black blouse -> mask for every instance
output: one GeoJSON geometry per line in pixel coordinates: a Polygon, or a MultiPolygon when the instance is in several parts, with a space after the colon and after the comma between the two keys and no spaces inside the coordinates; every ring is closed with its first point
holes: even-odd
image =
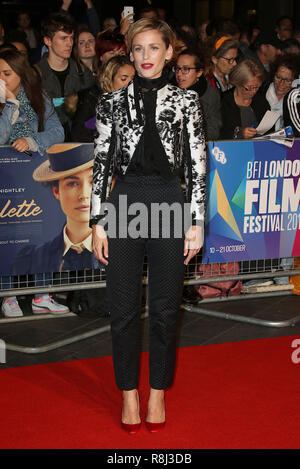
{"type": "Polygon", "coordinates": [[[139,95],[143,99],[145,118],[145,124],[143,133],[134,153],[126,174],[149,175],[160,175],[168,181],[178,175],[171,171],[167,157],[159,136],[155,121],[157,91],[168,83],[164,74],[160,77],[155,79],[142,78],[135,74],[134,81],[134,90],[136,98],[137,113],[142,124],[141,110],[139,104],[139,95]]]}

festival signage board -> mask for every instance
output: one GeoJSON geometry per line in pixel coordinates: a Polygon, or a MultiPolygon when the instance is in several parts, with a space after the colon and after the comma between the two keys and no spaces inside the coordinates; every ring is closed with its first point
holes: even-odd
{"type": "Polygon", "coordinates": [[[207,263],[291,257],[300,256],[300,208],[299,204],[300,192],[299,176],[300,172],[300,140],[295,140],[291,148],[269,141],[224,141],[208,142],[207,188],[207,205],[205,229],[205,242],[203,258],[203,262],[207,263]]]}
{"type": "MultiPolygon", "coordinates": [[[[291,148],[269,141],[223,141],[209,142],[208,147],[206,216],[205,227],[205,242],[203,250],[203,263],[210,263],[300,256],[300,209],[299,205],[300,191],[299,175],[300,171],[300,140],[296,140],[291,148]]],[[[47,158],[37,153],[28,154],[18,152],[9,146],[1,146],[0,154],[0,275],[16,275],[67,270],[79,270],[76,262],[63,265],[58,259],[57,253],[61,250],[62,258],[66,250],[57,243],[63,243],[63,231],[72,215],[64,202],[55,189],[48,184],[42,183],[34,179],[33,175],[47,158]]],[[[93,144],[78,144],[74,145],[62,144],[59,148],[59,154],[64,156],[67,162],[76,160],[79,169],[85,168],[79,175],[83,174],[91,180],[93,144]],[[83,156],[87,162],[81,161],[83,156]]],[[[80,267],[90,269],[99,267],[91,251],[86,250],[84,256],[76,256],[72,250],[73,259],[83,259],[80,267]]],[[[88,203],[75,212],[86,225],[88,231],[88,203]]],[[[67,175],[73,171],[66,169],[67,175]]],[[[76,182],[70,181],[70,186],[76,182]]]]}

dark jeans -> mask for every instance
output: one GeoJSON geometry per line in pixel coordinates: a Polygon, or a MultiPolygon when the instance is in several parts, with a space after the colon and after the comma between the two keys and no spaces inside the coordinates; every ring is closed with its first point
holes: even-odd
{"type": "MultiPolygon", "coordinates": [[[[171,217],[171,235],[167,237],[151,238],[151,228],[158,218],[148,216],[148,227],[143,236],[136,239],[131,238],[109,237],[108,242],[109,255],[108,259],[109,263],[106,270],[109,309],[111,318],[111,327],[113,346],[113,359],[117,386],[123,390],[130,390],[138,387],[140,343],[140,322],[142,298],[142,283],[144,259],[146,254],[148,267],[149,333],[149,354],[150,386],[155,389],[164,389],[170,386],[173,380],[176,356],[176,337],[179,307],[181,302],[184,276],[184,240],[183,219],[179,221],[182,225],[181,236],[174,232],[172,225],[173,217],[171,217]]],[[[184,197],[178,178],[166,183],[160,176],[134,176],[130,175],[122,179],[118,179],[109,200],[117,208],[118,229],[121,223],[118,200],[120,194],[126,194],[128,198],[128,203],[141,202],[147,206],[150,214],[150,204],[154,202],[160,203],[165,202],[171,204],[176,202],[183,208],[184,197]]],[[[135,216],[128,216],[127,227],[135,216]]],[[[181,216],[177,213],[175,217],[181,216]]]]}

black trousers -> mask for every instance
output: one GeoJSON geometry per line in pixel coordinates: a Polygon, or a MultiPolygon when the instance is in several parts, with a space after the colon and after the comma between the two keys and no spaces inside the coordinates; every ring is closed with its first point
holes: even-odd
{"type": "Polygon", "coordinates": [[[177,203],[177,208],[181,206],[183,211],[184,197],[178,178],[167,182],[159,176],[143,176],[127,175],[122,179],[118,179],[109,200],[116,209],[118,221],[117,229],[129,227],[135,216],[124,216],[124,211],[119,202],[119,195],[127,196],[128,205],[138,202],[144,204],[147,209],[147,222],[140,237],[132,237],[108,236],[108,265],[106,269],[108,298],[108,304],[110,313],[115,377],[118,388],[125,390],[135,389],[138,385],[141,326],[142,283],[144,259],[146,254],[148,270],[149,347],[150,386],[155,389],[164,389],[170,386],[173,381],[176,357],[176,343],[178,312],[181,301],[184,276],[184,234],[183,217],[178,221],[180,211],[170,218],[170,236],[166,237],[160,229],[159,237],[151,235],[151,230],[160,217],[160,223],[165,222],[167,217],[150,216],[152,203],[177,203]],[[181,229],[178,233],[178,228],[181,223],[181,229]],[[175,228],[174,219],[177,223],[175,228]]]}

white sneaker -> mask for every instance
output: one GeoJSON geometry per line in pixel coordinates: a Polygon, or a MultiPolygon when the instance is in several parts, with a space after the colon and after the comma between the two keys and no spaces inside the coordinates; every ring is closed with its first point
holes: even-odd
{"type": "Polygon", "coordinates": [[[3,315],[8,318],[21,317],[23,316],[23,313],[19,305],[16,297],[9,297],[4,299],[2,303],[1,310],[3,315]]]}
{"type": "Polygon", "coordinates": [[[69,308],[66,306],[58,303],[48,294],[47,294],[42,297],[38,298],[33,298],[32,303],[32,310],[33,314],[40,313],[63,314],[69,312],[69,308]]]}

